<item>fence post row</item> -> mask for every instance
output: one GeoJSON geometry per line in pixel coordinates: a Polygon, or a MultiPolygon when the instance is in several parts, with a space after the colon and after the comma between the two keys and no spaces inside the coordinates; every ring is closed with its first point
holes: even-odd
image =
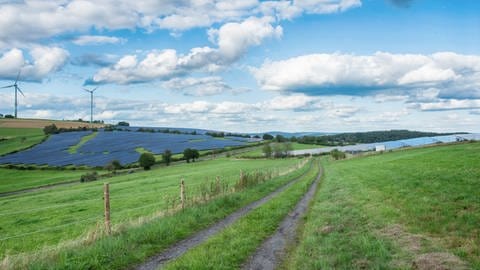
{"type": "Polygon", "coordinates": [[[111,234],[111,230],[110,211],[110,204],[109,187],[109,183],[104,183],[104,209],[105,225],[105,229],[107,234],[109,235],[111,234]]]}

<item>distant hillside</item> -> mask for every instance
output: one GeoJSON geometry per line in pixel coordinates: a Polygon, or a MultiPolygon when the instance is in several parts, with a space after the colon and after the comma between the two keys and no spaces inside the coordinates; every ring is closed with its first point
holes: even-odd
{"type": "Polygon", "coordinates": [[[426,132],[403,130],[390,130],[388,131],[374,131],[366,132],[344,133],[337,134],[333,135],[315,136],[306,136],[298,138],[297,139],[299,143],[311,144],[328,145],[339,145],[361,143],[372,143],[407,139],[423,137],[439,136],[443,135],[462,134],[466,133],[442,133],[426,132]]]}
{"type": "Polygon", "coordinates": [[[311,136],[318,136],[331,135],[336,133],[329,132],[331,133],[323,132],[292,132],[272,131],[268,131],[270,132],[259,133],[255,134],[261,136],[264,134],[269,134],[273,136],[281,135],[282,136],[286,138],[296,137],[311,136]]]}
{"type": "MultiPolygon", "coordinates": [[[[91,124],[87,122],[73,121],[52,120],[44,119],[23,119],[19,118],[15,119],[2,118],[0,121],[0,128],[43,128],[48,125],[55,124],[59,128],[74,128],[91,127],[91,124]]],[[[101,128],[105,126],[104,124],[94,123],[93,126],[97,128],[101,128]]]]}

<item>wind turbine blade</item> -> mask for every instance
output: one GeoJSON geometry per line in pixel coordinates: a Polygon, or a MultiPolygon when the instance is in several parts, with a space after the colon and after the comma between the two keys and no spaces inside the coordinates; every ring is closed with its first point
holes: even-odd
{"type": "Polygon", "coordinates": [[[97,87],[96,87],[91,91],[93,92],[99,88],[97,87]]]}
{"type": "Polygon", "coordinates": [[[22,69],[20,69],[17,75],[15,82],[16,85],[20,76],[21,70],[22,69]]]}
{"type": "Polygon", "coordinates": [[[23,96],[25,97],[24,93],[23,93],[19,87],[17,86],[16,88],[22,95],[23,96]]]}
{"type": "Polygon", "coordinates": [[[86,89],[87,88],[83,88],[83,90],[90,93],[90,90],[86,89]]]}
{"type": "Polygon", "coordinates": [[[10,85],[8,86],[0,87],[1,88],[10,88],[16,86],[14,85],[10,85]]]}

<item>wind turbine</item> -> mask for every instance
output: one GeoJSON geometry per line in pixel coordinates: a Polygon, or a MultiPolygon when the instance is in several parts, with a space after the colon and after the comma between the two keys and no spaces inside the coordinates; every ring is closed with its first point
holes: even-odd
{"type": "Polygon", "coordinates": [[[1,88],[9,88],[13,87],[15,90],[15,106],[14,117],[17,118],[17,112],[18,100],[17,96],[19,91],[23,96],[25,96],[24,94],[18,86],[18,80],[20,75],[20,71],[19,71],[16,79],[14,83],[14,84],[2,87],[0,87],[1,88]]]}
{"type": "Polygon", "coordinates": [[[90,124],[94,123],[93,122],[93,94],[95,90],[97,90],[98,87],[94,87],[96,88],[89,90],[91,89],[83,88],[85,91],[90,93],[91,99],[91,113],[90,124]]]}

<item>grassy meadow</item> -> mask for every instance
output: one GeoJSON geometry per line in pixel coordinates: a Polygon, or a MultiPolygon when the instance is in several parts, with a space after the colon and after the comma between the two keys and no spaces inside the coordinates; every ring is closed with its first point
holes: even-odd
{"type": "Polygon", "coordinates": [[[289,269],[480,269],[480,165],[480,142],[455,145],[431,147],[401,151],[341,161],[324,160],[325,176],[305,222],[305,226],[299,237],[300,243],[284,268],[289,269]]]}
{"type": "Polygon", "coordinates": [[[4,155],[15,151],[19,151],[30,147],[41,142],[45,137],[42,129],[38,128],[0,128],[0,155],[4,155]]]}
{"type": "Polygon", "coordinates": [[[87,170],[24,170],[0,168],[0,193],[8,192],[25,189],[54,184],[63,182],[67,182],[76,180],[79,181],[81,175],[88,172],[87,170]]]}
{"type": "MultiPolygon", "coordinates": [[[[11,197],[0,198],[0,253],[3,257],[41,249],[46,246],[56,247],[60,242],[67,242],[83,237],[89,232],[95,231],[97,226],[103,219],[103,181],[80,183],[76,185],[29,193],[11,197]]],[[[198,188],[219,176],[221,180],[232,187],[233,183],[238,180],[240,169],[245,172],[262,171],[284,171],[297,165],[301,161],[297,159],[269,160],[249,160],[220,159],[172,166],[120,176],[109,179],[112,216],[112,221],[115,229],[141,217],[149,216],[157,214],[168,209],[167,200],[168,196],[178,197],[180,179],[184,178],[186,183],[187,197],[198,196],[198,188]]]]}

